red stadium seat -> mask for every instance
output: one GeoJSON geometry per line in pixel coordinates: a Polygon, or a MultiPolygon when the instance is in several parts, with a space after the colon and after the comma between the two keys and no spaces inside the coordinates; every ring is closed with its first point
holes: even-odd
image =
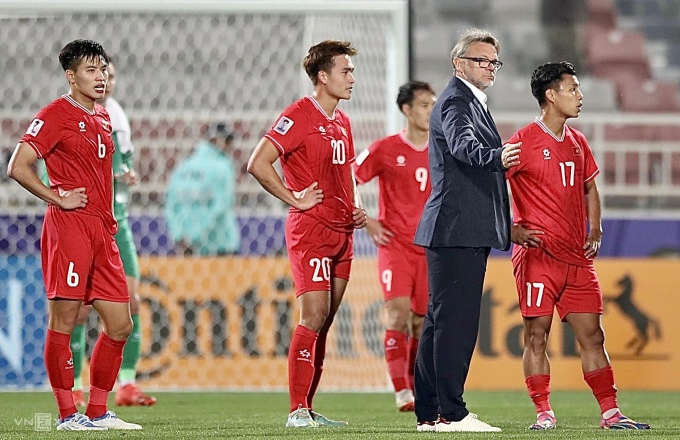
{"type": "Polygon", "coordinates": [[[588,0],[587,4],[588,16],[588,21],[602,28],[610,29],[610,30],[615,28],[617,24],[617,10],[613,0],[588,0]]]}
{"type": "Polygon", "coordinates": [[[592,38],[587,43],[588,59],[593,75],[601,77],[614,79],[613,76],[627,75],[639,79],[645,79],[650,78],[650,67],[645,48],[645,39],[642,34],[635,32],[620,31],[616,30],[607,33],[597,32],[592,33],[592,38]]]}

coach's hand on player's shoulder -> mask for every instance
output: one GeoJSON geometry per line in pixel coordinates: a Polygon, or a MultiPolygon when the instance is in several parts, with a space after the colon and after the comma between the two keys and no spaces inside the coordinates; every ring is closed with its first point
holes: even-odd
{"type": "Polygon", "coordinates": [[[68,191],[61,192],[61,199],[60,208],[66,210],[70,210],[85,207],[88,202],[88,197],[85,192],[85,187],[81,187],[68,191]]]}
{"type": "Polygon", "coordinates": [[[313,182],[310,186],[299,192],[293,190],[293,194],[297,201],[294,207],[302,211],[310,209],[323,201],[323,190],[317,188],[318,186],[318,182],[313,182]]]}
{"type": "Polygon", "coordinates": [[[586,242],[583,247],[585,257],[589,259],[596,257],[599,251],[601,246],[602,230],[598,228],[592,228],[589,232],[586,238],[586,242]]]}
{"type": "Polygon", "coordinates": [[[501,154],[501,161],[503,169],[506,170],[512,167],[520,164],[519,153],[520,155],[521,150],[520,148],[522,144],[521,142],[513,144],[506,144],[503,146],[503,150],[501,154]]]}
{"type": "Polygon", "coordinates": [[[353,211],[353,221],[355,229],[361,229],[366,227],[368,218],[363,208],[355,207],[353,211]]]}
{"type": "Polygon", "coordinates": [[[516,244],[521,246],[527,249],[530,247],[540,247],[543,243],[539,236],[546,234],[540,230],[527,229],[522,226],[523,225],[515,224],[511,228],[511,241],[516,244]]]}
{"type": "Polygon", "coordinates": [[[390,237],[394,237],[394,233],[393,233],[382,225],[378,220],[372,219],[367,217],[366,230],[369,236],[372,240],[377,246],[385,245],[390,243],[390,237]]]}

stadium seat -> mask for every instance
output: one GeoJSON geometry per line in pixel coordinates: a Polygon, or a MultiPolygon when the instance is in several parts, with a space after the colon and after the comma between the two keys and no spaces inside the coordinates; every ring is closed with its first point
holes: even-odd
{"type": "Polygon", "coordinates": [[[619,100],[622,111],[630,112],[676,112],[680,111],[680,105],[678,101],[678,86],[675,82],[650,80],[644,81],[638,81],[632,80],[621,83],[619,87],[619,100]]]}
{"type": "Polygon", "coordinates": [[[594,24],[601,28],[612,30],[617,27],[617,18],[618,14],[614,0],[588,0],[587,4],[588,20],[589,22],[594,24]]]}
{"type": "Polygon", "coordinates": [[[607,33],[595,32],[587,45],[588,59],[591,71],[596,76],[604,78],[610,78],[615,75],[628,75],[640,79],[650,78],[650,67],[645,48],[645,38],[641,33],[615,30],[607,33]]]}

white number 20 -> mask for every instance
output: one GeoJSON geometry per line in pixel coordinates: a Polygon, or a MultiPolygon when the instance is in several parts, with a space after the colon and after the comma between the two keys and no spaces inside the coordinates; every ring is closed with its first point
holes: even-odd
{"type": "Polygon", "coordinates": [[[344,142],[343,139],[339,140],[331,139],[331,146],[333,150],[332,163],[337,164],[343,165],[346,161],[346,155],[344,142]]]}
{"type": "Polygon", "coordinates": [[[309,264],[312,267],[314,267],[314,273],[312,279],[313,282],[318,282],[330,279],[330,259],[325,257],[321,259],[317,258],[310,259],[309,264]]]}

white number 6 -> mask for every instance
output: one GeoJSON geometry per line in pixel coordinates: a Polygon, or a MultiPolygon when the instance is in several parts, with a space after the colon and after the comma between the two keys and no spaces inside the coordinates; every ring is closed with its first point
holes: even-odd
{"type": "Polygon", "coordinates": [[[75,287],[78,286],[79,282],[79,276],[74,270],[74,262],[70,262],[69,265],[67,276],[67,285],[71,287],[75,287]]]}

